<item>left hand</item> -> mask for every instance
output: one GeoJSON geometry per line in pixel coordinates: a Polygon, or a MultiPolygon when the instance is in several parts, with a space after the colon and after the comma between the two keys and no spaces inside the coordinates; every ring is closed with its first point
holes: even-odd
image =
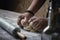
{"type": "Polygon", "coordinates": [[[32,26],[34,30],[38,30],[37,31],[41,30],[46,27],[48,23],[48,19],[47,18],[43,18],[33,17],[28,21],[30,22],[30,26],[32,26]]]}
{"type": "Polygon", "coordinates": [[[28,21],[33,15],[28,12],[24,12],[26,13],[21,13],[18,18],[17,24],[22,28],[26,26],[28,23],[28,21]]]}

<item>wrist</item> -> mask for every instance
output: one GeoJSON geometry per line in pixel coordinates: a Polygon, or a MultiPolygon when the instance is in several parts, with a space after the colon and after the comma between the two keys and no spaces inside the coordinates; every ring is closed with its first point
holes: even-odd
{"type": "Polygon", "coordinates": [[[25,12],[26,16],[30,18],[33,16],[33,15],[28,12],[25,12]]]}
{"type": "Polygon", "coordinates": [[[24,11],[27,12],[31,15],[34,16],[34,13],[32,11],[28,10],[24,11]]]}

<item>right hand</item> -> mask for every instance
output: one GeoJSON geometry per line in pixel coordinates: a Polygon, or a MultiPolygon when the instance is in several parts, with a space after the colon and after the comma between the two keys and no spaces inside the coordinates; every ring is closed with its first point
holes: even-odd
{"type": "Polygon", "coordinates": [[[20,14],[19,19],[18,17],[18,22],[17,22],[20,27],[22,28],[28,24],[28,21],[32,16],[33,15],[27,12],[25,13],[20,14]]]}
{"type": "Polygon", "coordinates": [[[29,24],[33,29],[37,31],[41,31],[46,27],[48,23],[48,19],[47,18],[43,18],[39,17],[41,18],[37,17],[31,17],[29,21],[30,24],[29,24]]]}

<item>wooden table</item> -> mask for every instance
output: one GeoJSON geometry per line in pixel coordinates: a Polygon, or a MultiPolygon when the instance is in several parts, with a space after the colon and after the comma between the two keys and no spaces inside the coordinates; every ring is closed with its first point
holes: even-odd
{"type": "MultiPolygon", "coordinates": [[[[19,13],[13,12],[12,11],[2,10],[2,9],[0,9],[0,17],[3,18],[8,22],[12,23],[12,24],[17,26],[17,24],[16,24],[19,15],[20,15],[19,13]]],[[[42,40],[42,37],[43,37],[44,40],[51,40],[51,36],[50,35],[43,34],[42,35],[40,33],[32,33],[32,32],[28,32],[22,29],[21,29],[21,33],[25,34],[27,36],[27,40],[42,40]],[[42,37],[41,36],[42,36],[42,37]]],[[[2,29],[0,26],[0,40],[20,40],[19,38],[16,38],[6,32],[5,30],[2,29]]]]}

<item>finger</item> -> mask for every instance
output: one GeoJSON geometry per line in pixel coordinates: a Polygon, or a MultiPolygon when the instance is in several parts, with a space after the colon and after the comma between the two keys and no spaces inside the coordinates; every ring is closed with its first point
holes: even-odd
{"type": "Polygon", "coordinates": [[[21,25],[25,26],[24,25],[24,19],[21,20],[21,25]]]}
{"type": "Polygon", "coordinates": [[[26,27],[27,25],[28,27],[29,22],[28,24],[28,20],[29,19],[25,18],[21,20],[21,24],[26,27]]]}
{"type": "Polygon", "coordinates": [[[31,22],[35,20],[37,18],[35,17],[31,17],[29,20],[29,22],[31,22]]]}
{"type": "Polygon", "coordinates": [[[39,31],[44,29],[47,25],[47,22],[45,21],[41,21],[40,26],[39,24],[36,28],[38,29],[35,30],[39,30],[39,31]]]}
{"type": "Polygon", "coordinates": [[[37,23],[33,29],[38,30],[39,25],[41,24],[39,23],[37,23]]]}
{"type": "Polygon", "coordinates": [[[37,19],[36,22],[37,20],[37,24],[34,29],[37,30],[39,29],[37,28],[41,28],[43,21],[40,19],[41,20],[37,19]]]}
{"type": "Polygon", "coordinates": [[[19,26],[20,24],[22,19],[20,18],[18,18],[17,23],[19,26]]]}
{"type": "Polygon", "coordinates": [[[17,25],[18,24],[22,29],[23,27],[21,23],[21,20],[23,19],[18,19],[17,25]]]}
{"type": "Polygon", "coordinates": [[[35,22],[30,22],[30,24],[29,25],[34,28],[35,27],[37,23],[35,22]]]}
{"type": "Polygon", "coordinates": [[[30,22],[30,25],[34,28],[38,25],[36,24],[40,24],[39,23],[38,19],[33,20],[35,21],[30,22]]]}
{"type": "Polygon", "coordinates": [[[22,27],[21,20],[23,19],[23,15],[21,15],[18,17],[17,24],[21,27],[22,27]]]}
{"type": "Polygon", "coordinates": [[[36,28],[37,32],[39,30],[41,30],[42,26],[39,24],[36,28]]]}
{"type": "Polygon", "coordinates": [[[36,30],[39,31],[41,31],[45,28],[41,25],[39,25],[36,30]]]}
{"type": "Polygon", "coordinates": [[[42,21],[37,19],[37,25],[34,27],[36,28],[40,25],[43,25],[41,24],[42,22],[42,21]]]}
{"type": "Polygon", "coordinates": [[[23,19],[24,17],[24,15],[22,14],[19,15],[21,16],[17,17],[23,19]]]}
{"type": "Polygon", "coordinates": [[[21,21],[24,17],[23,13],[22,15],[21,13],[18,17],[18,21],[17,19],[18,23],[18,26],[21,22],[21,21]]]}

